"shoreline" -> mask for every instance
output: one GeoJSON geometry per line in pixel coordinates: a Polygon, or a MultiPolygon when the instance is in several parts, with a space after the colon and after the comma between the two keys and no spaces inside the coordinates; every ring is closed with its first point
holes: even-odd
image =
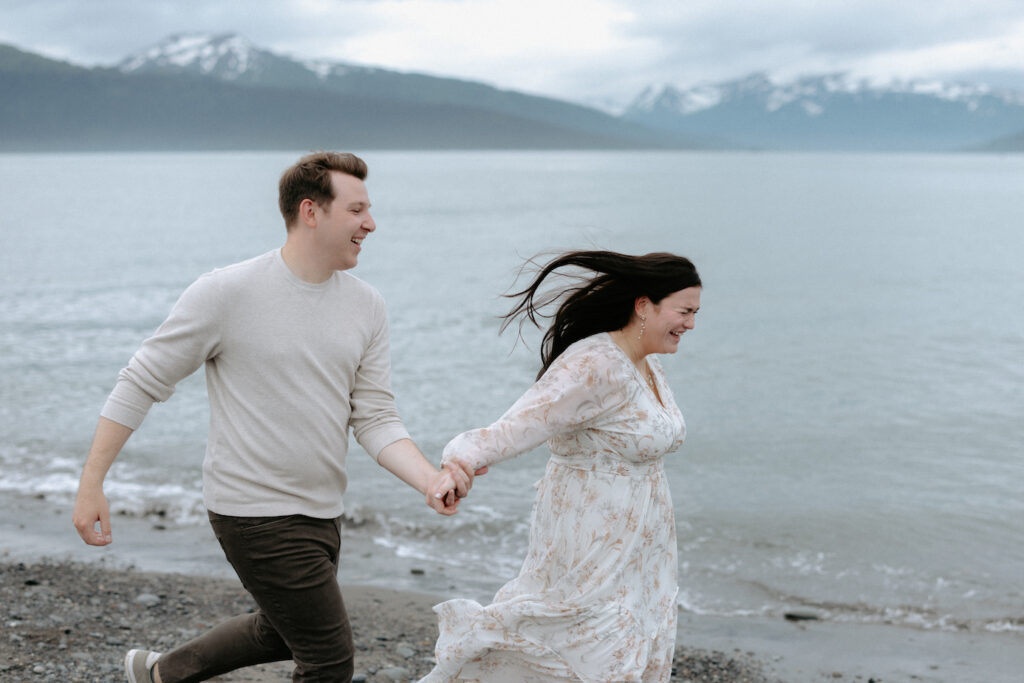
{"type": "MultiPolygon", "coordinates": [[[[5,639],[0,639],[0,678],[6,682],[29,681],[118,681],[123,679],[122,658],[134,646],[164,651],[195,637],[223,619],[255,609],[255,604],[236,579],[148,572],[73,562],[44,561],[32,564],[0,562],[0,601],[4,606],[5,639]]],[[[403,683],[416,680],[431,670],[437,629],[432,607],[439,599],[433,595],[374,587],[343,585],[342,589],[353,630],[356,647],[354,683],[403,683]]],[[[767,673],[753,657],[677,648],[675,681],[774,683],[779,680],[767,673]]],[[[262,683],[290,680],[291,662],[280,662],[244,668],[210,680],[262,683]]]]}
{"type": "MultiPolygon", "coordinates": [[[[253,604],[238,582],[207,527],[179,527],[156,520],[116,516],[112,521],[115,544],[101,549],[82,544],[70,523],[70,507],[49,500],[4,494],[0,506],[0,604],[7,638],[0,640],[0,680],[121,680],[120,660],[129,647],[172,648],[224,618],[252,609],[253,604]],[[146,594],[159,598],[150,607],[135,600],[146,594]]],[[[883,683],[909,680],[932,683],[1017,681],[1024,666],[1024,639],[1015,634],[938,632],[883,625],[706,616],[680,611],[674,681],[760,683],[838,680],[883,683]]],[[[436,624],[432,605],[455,596],[487,601],[490,596],[459,589],[445,573],[443,565],[400,557],[354,531],[343,534],[341,582],[357,641],[356,673],[366,682],[416,680],[432,666],[436,624]]],[[[281,663],[231,673],[215,680],[259,682],[288,679],[291,666],[281,663]]]]}

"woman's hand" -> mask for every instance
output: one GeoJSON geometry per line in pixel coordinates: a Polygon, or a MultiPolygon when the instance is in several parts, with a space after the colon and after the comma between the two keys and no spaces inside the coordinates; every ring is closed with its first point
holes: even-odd
{"type": "MultiPolygon", "coordinates": [[[[458,495],[459,480],[449,468],[442,468],[428,485],[426,493],[426,504],[440,514],[447,515],[454,515],[457,511],[458,504],[463,496],[458,495]]],[[[468,487],[464,480],[465,476],[460,468],[459,472],[462,476],[462,490],[468,493],[468,487]]]]}

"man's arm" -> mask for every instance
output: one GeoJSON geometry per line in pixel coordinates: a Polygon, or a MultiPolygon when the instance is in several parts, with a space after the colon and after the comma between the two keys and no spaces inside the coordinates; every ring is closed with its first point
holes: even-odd
{"type": "Polygon", "coordinates": [[[471,487],[474,473],[470,470],[459,467],[447,467],[439,471],[429,462],[411,439],[401,439],[388,445],[381,450],[377,459],[378,463],[406,483],[425,495],[427,504],[441,514],[452,515],[457,511],[458,499],[466,496],[471,487]]]}
{"type": "Polygon", "coordinates": [[[122,448],[134,431],[130,428],[100,416],[89,453],[81,475],[72,521],[82,539],[89,545],[103,546],[112,542],[110,521],[109,504],[103,492],[103,482],[108,471],[122,448]],[[100,526],[99,530],[95,529],[98,521],[100,526]]]}

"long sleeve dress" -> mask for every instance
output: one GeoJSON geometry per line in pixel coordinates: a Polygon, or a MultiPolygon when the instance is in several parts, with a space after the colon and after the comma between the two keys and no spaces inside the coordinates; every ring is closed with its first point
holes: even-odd
{"type": "Polygon", "coordinates": [[[519,575],[499,590],[489,606],[458,598],[436,605],[440,634],[436,647],[437,666],[420,683],[463,681],[525,683],[534,681],[635,682],[669,681],[676,633],[677,557],[674,514],[662,456],[681,447],[686,427],[657,358],[648,356],[660,400],[637,369],[606,332],[575,342],[552,363],[546,373],[493,425],[458,435],[445,447],[443,463],[455,458],[477,468],[519,455],[547,442],[552,455],[542,478],[536,485],[528,552],[519,575]]]}

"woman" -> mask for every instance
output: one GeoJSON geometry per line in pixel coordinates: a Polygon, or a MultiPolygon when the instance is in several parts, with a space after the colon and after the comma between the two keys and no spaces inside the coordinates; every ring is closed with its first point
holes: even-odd
{"type": "Polygon", "coordinates": [[[486,608],[471,600],[453,600],[437,605],[440,633],[436,648],[437,666],[421,683],[448,681],[524,682],[529,681],[669,681],[676,628],[677,561],[674,513],[661,458],[681,445],[686,427],[659,362],[651,354],[675,353],[682,334],[692,328],[700,304],[701,282],[694,265],[684,258],[660,252],[636,257],[598,250],[566,253],[545,265],[527,289],[509,296],[519,299],[502,328],[521,315],[536,325],[540,310],[561,300],[542,345],[542,368],[537,382],[493,425],[458,435],[444,448],[443,463],[473,471],[529,451],[547,441],[552,455],[543,478],[538,483],[527,556],[519,576],[501,588],[486,608]],[[543,295],[538,291],[547,277],[567,267],[591,271],[594,275],[560,291],[543,295]]]}

